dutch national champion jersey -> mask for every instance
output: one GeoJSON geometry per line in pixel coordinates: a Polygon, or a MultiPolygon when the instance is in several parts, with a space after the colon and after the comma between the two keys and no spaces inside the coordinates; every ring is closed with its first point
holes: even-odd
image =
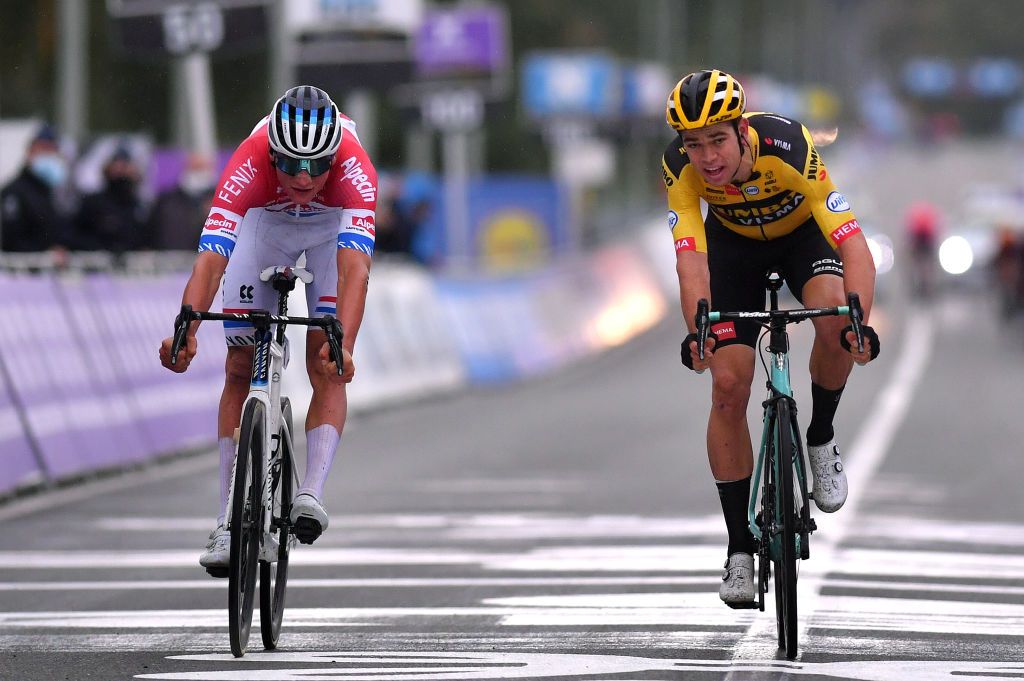
{"type": "Polygon", "coordinates": [[[700,200],[706,201],[710,212],[727,228],[736,233],[754,240],[770,240],[788,234],[812,217],[833,248],[861,229],[847,201],[834,185],[812,142],[809,131],[798,122],[771,113],[749,113],[744,116],[749,120],[748,138],[754,162],[751,176],[747,182],[722,186],[708,185],[690,164],[678,137],[668,146],[663,158],[663,173],[668,196],[668,218],[677,251],[690,250],[707,253],[707,242],[700,200]]]}
{"type": "Polygon", "coordinates": [[[238,231],[245,217],[253,211],[264,211],[263,220],[296,224],[308,219],[326,219],[325,215],[336,214],[338,229],[337,247],[357,250],[372,256],[375,242],[375,213],[377,197],[377,174],[355,132],[355,125],[349,118],[341,117],[344,133],[326,184],[309,204],[297,205],[291,202],[277,181],[275,167],[270,157],[266,117],[258,124],[251,134],[235,151],[219,180],[211,208],[199,241],[199,251],[213,251],[229,259],[238,239],[238,231]]]}

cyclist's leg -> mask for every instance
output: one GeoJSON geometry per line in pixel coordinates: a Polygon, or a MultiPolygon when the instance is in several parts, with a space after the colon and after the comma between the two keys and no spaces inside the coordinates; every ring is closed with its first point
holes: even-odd
{"type": "MultiPolygon", "coordinates": [[[[808,457],[814,480],[814,500],[820,510],[832,512],[843,506],[848,493],[848,487],[833,428],[835,414],[853,364],[852,356],[841,347],[839,339],[842,328],[848,323],[845,317],[831,316],[813,319],[815,334],[809,361],[811,382],[812,412],[806,435],[808,457]]],[[[846,303],[841,260],[813,223],[807,223],[796,232],[787,268],[787,284],[805,307],[822,307],[842,305],[846,303]]]]}
{"type": "MultiPolygon", "coordinates": [[[[758,332],[756,324],[731,322],[713,325],[718,342],[712,364],[712,405],[708,423],[707,442],[709,461],[720,499],[729,538],[725,571],[719,593],[721,599],[733,607],[749,607],[755,596],[752,553],[756,549],[747,518],[753,460],[752,447],[746,413],[754,370],[754,353],[758,332]]],[[[712,308],[719,310],[762,310],[764,301],[764,271],[768,264],[757,256],[761,250],[757,244],[726,230],[712,216],[708,221],[712,308]]]]}
{"type": "MultiPolygon", "coordinates": [[[[330,470],[347,415],[347,399],[346,386],[331,381],[320,365],[319,353],[326,340],[324,332],[318,329],[311,329],[306,336],[306,368],[313,391],[305,423],[307,456],[305,475],[294,499],[292,519],[296,526],[296,536],[305,543],[313,542],[327,526],[328,517],[322,504],[323,488],[330,470]]],[[[311,316],[320,318],[327,314],[336,315],[337,275],[337,248],[335,235],[331,233],[331,238],[306,250],[306,267],[314,273],[314,283],[306,288],[307,304],[311,316]]]]}
{"type": "Polygon", "coordinates": [[[307,440],[307,469],[299,492],[310,492],[320,498],[347,416],[347,394],[345,385],[332,382],[324,373],[320,363],[319,350],[326,341],[325,334],[319,330],[312,330],[307,335],[306,365],[313,393],[305,424],[307,440]]]}

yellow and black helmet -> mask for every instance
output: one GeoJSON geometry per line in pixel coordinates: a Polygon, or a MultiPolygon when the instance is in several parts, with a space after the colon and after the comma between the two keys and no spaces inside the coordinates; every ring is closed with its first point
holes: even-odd
{"type": "Polygon", "coordinates": [[[745,94],[739,82],[729,74],[719,70],[702,70],[690,74],[681,79],[669,94],[666,111],[666,119],[669,125],[681,133],[686,131],[705,127],[717,123],[740,118],[745,110],[745,94]]]}

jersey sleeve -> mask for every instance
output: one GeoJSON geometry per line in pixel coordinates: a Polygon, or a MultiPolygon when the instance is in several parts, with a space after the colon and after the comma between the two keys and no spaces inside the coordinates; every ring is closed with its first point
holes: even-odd
{"type": "Polygon", "coordinates": [[[828,171],[814,147],[809,131],[803,127],[803,133],[808,145],[808,152],[805,166],[800,181],[802,188],[801,192],[806,196],[815,221],[830,244],[835,248],[848,238],[860,232],[861,228],[847,199],[835,186],[828,171]]]}
{"type": "Polygon", "coordinates": [[[260,146],[255,140],[259,137],[255,134],[238,147],[225,168],[217,184],[211,207],[199,240],[199,251],[213,251],[229,259],[237,241],[239,228],[246,213],[250,208],[263,206],[273,194],[268,190],[269,174],[268,163],[261,157],[266,155],[265,146],[262,156],[258,154],[260,146]]]}
{"type": "Polygon", "coordinates": [[[372,257],[375,243],[375,214],[378,190],[377,174],[365,151],[358,142],[358,137],[346,135],[348,143],[344,141],[335,162],[327,193],[328,204],[342,208],[337,243],[339,249],[354,249],[372,257]]]}
{"type": "Polygon", "coordinates": [[[670,149],[664,156],[662,162],[663,176],[667,193],[668,208],[667,221],[672,233],[676,252],[687,251],[707,252],[707,242],[700,202],[700,197],[697,193],[681,175],[686,163],[681,153],[670,149]]]}

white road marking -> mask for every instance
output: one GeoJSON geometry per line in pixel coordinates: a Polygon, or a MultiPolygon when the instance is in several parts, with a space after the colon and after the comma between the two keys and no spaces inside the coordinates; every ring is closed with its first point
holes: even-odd
{"type": "MultiPolygon", "coordinates": [[[[415,578],[345,579],[288,579],[288,588],[386,588],[480,587],[485,586],[507,587],[512,586],[536,587],[541,586],[703,586],[716,585],[721,581],[718,576],[704,577],[596,577],[524,578],[415,578]]],[[[225,581],[206,578],[205,579],[108,581],[20,582],[0,582],[0,591],[29,591],[124,590],[211,589],[221,591],[225,588],[225,581]]]]}
{"type": "MultiPolygon", "coordinates": [[[[485,599],[480,606],[450,607],[414,607],[296,608],[288,610],[288,629],[364,626],[395,626],[396,621],[415,620],[418,626],[435,626],[429,622],[449,618],[492,618],[498,626],[529,627],[663,626],[736,627],[755,622],[756,611],[734,612],[722,607],[715,592],[691,592],[594,594],[504,597],[485,599]]],[[[890,598],[819,595],[818,607],[808,628],[854,631],[895,631],[906,633],[1024,637],[1024,604],[971,601],[949,601],[919,598],[890,598]]],[[[57,628],[62,629],[202,629],[226,626],[226,612],[222,609],[202,610],[136,610],[114,611],[20,612],[0,613],[0,630],[57,628]]]]}
{"type": "MultiPolygon", "coordinates": [[[[289,579],[288,584],[289,589],[338,588],[368,589],[468,587],[472,588],[485,587],[614,586],[717,586],[721,580],[719,576],[671,577],[638,577],[487,578],[413,578],[289,579]]],[[[15,592],[54,591],[118,591],[223,590],[225,584],[218,579],[199,579],[161,580],[39,581],[0,582],[0,591],[15,592]]],[[[829,579],[827,586],[836,589],[877,591],[946,593],[964,595],[987,595],[1003,597],[1024,596],[1024,587],[1005,585],[990,586],[969,583],[893,582],[863,579],[829,579]]]]}
{"type": "Polygon", "coordinates": [[[758,672],[787,676],[816,676],[861,681],[989,681],[993,678],[1024,678],[1024,665],[1018,662],[898,661],[855,661],[812,663],[769,660],[748,662],[690,659],[664,659],[619,655],[586,655],[525,653],[455,652],[361,652],[265,653],[254,652],[238,659],[222,654],[177,655],[168,659],[193,663],[241,664],[238,669],[142,674],[134,678],[188,681],[332,681],[342,678],[352,681],[378,681],[385,669],[389,680],[470,681],[476,679],[514,679],[556,676],[594,678],[600,675],[644,674],[647,679],[651,673],[668,672],[673,679],[685,672],[727,672],[733,670],[747,675],[758,672]],[[324,665],[320,667],[282,668],[280,664],[324,665]],[[253,668],[268,663],[274,663],[274,669],[253,668]]]}
{"type": "MultiPolygon", "coordinates": [[[[625,515],[596,515],[590,516],[517,513],[493,513],[489,514],[376,514],[331,516],[331,527],[349,530],[373,530],[381,532],[414,532],[438,541],[508,542],[535,539],[619,538],[623,537],[646,538],[657,537],[687,539],[695,537],[724,537],[724,526],[720,514],[692,517],[672,517],[625,515]]],[[[921,518],[903,515],[881,514],[861,514],[854,526],[846,529],[846,538],[875,539],[904,543],[923,542],[986,546],[1024,546],[1024,524],[921,518]]],[[[113,532],[151,532],[207,531],[210,527],[210,517],[100,517],[91,522],[90,527],[113,532]]]]}
{"type": "MultiPolygon", "coordinates": [[[[522,552],[477,552],[441,547],[413,548],[370,547],[356,548],[299,548],[292,555],[290,564],[306,566],[371,565],[466,565],[492,571],[520,571],[558,573],[645,573],[719,574],[707,566],[719,564],[720,546],[716,545],[598,545],[538,547],[522,552]]],[[[1024,572],[1024,554],[858,548],[834,549],[828,566],[832,573],[863,576],[920,578],[929,577],[957,580],[1019,579],[1024,572]]],[[[159,550],[155,551],[16,551],[0,552],[0,568],[21,569],[39,569],[180,568],[185,567],[199,569],[196,550],[159,550]]],[[[801,587],[809,570],[811,560],[802,567],[801,587]]]]}
{"type": "MultiPolygon", "coordinates": [[[[603,538],[628,537],[661,537],[724,536],[724,526],[720,514],[692,517],[658,517],[627,515],[602,515],[590,516],[504,513],[487,514],[442,514],[350,515],[331,517],[331,528],[413,531],[436,530],[439,540],[512,541],[527,539],[599,537],[603,538]]],[[[209,530],[210,517],[140,517],[122,518],[104,517],[96,519],[92,526],[105,531],[126,532],[141,532],[195,530],[209,530]]]]}

